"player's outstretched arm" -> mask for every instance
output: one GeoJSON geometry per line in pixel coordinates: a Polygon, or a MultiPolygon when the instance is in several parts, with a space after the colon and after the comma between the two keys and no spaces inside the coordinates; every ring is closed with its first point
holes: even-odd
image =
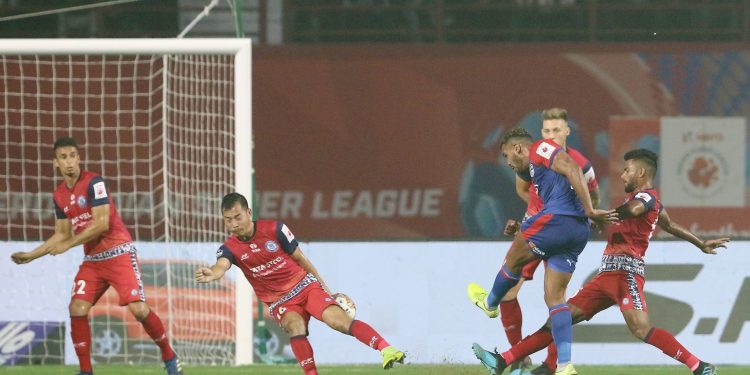
{"type": "Polygon", "coordinates": [[[614,210],[602,210],[594,208],[588,188],[584,176],[580,167],[564,150],[559,150],[551,165],[551,169],[557,173],[565,176],[570,183],[578,198],[582,204],[586,215],[594,221],[602,223],[611,223],[617,221],[618,217],[614,210]]]}
{"type": "Polygon", "coordinates": [[[231,263],[228,258],[220,257],[213,266],[209,267],[202,267],[196,270],[195,275],[195,281],[198,283],[207,283],[222,278],[226,272],[231,266],[231,263]]]}
{"type": "Polygon", "coordinates": [[[326,292],[332,295],[332,292],[319,274],[317,270],[312,264],[304,255],[298,245],[290,256],[297,263],[305,270],[315,276],[318,281],[326,292]]]}
{"type": "Polygon", "coordinates": [[[663,209],[659,215],[658,221],[661,228],[667,232],[675,236],[691,243],[707,254],[717,254],[716,249],[719,248],[726,248],[726,244],[731,240],[728,237],[720,238],[704,241],[699,238],[687,229],[677,223],[673,222],[669,216],[666,209],[663,209]]]}
{"type": "Polygon", "coordinates": [[[71,225],[68,219],[57,219],[55,223],[55,233],[42,244],[30,252],[14,252],[11,256],[12,261],[17,264],[25,264],[50,253],[50,250],[56,245],[72,238],[71,225]]]}

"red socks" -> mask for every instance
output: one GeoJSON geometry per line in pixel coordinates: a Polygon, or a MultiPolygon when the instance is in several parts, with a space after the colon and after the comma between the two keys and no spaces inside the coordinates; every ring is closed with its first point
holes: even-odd
{"type": "Polygon", "coordinates": [[[507,301],[503,301],[499,304],[501,320],[508,340],[511,346],[522,340],[522,333],[521,329],[522,325],[522,312],[517,299],[507,301]]]}
{"type": "Polygon", "coordinates": [[[141,323],[148,334],[161,349],[162,359],[164,361],[172,359],[174,356],[174,352],[170,345],[162,322],[158,316],[151,310],[146,317],[141,323]]]}
{"type": "Polygon", "coordinates": [[[91,346],[91,332],[87,316],[71,316],[71,335],[75,352],[79,360],[81,372],[92,372],[90,348],[91,346]]]}
{"type": "Polygon", "coordinates": [[[515,345],[509,350],[501,354],[505,361],[509,364],[514,362],[545,348],[553,342],[553,337],[550,330],[543,328],[530,335],[525,338],[515,345]]]}
{"type": "Polygon", "coordinates": [[[696,369],[700,364],[700,360],[692,354],[675,339],[673,335],[662,329],[653,326],[644,340],[645,342],[654,346],[661,350],[665,354],[683,363],[692,371],[696,369]]]}
{"type": "Polygon", "coordinates": [[[390,344],[384,339],[370,326],[368,324],[358,320],[354,320],[351,325],[349,331],[351,336],[353,336],[366,345],[370,346],[372,348],[380,351],[381,350],[390,344]]]}
{"type": "Polygon", "coordinates": [[[304,375],[318,375],[313,356],[313,350],[306,336],[295,336],[290,338],[290,344],[293,352],[299,364],[302,368],[304,372],[304,375]]]}
{"type": "Polygon", "coordinates": [[[558,357],[557,354],[557,348],[555,344],[551,343],[547,348],[547,356],[545,360],[543,361],[547,368],[548,368],[553,371],[556,370],[558,357]]]}

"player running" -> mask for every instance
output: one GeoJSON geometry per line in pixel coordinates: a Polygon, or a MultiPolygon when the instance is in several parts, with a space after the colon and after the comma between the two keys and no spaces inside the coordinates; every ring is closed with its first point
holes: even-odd
{"type": "Polygon", "coordinates": [[[16,264],[28,263],[47,254],[59,255],[78,245],[84,244],[84,259],[75,278],[69,310],[71,319],[71,334],[80,369],[79,375],[93,375],[90,352],[91,344],[91,333],[87,315],[91,308],[111,285],[119,295],[120,306],[127,305],[131,313],[141,324],[160,349],[167,373],[173,375],[183,375],[179,360],[170,345],[161,320],[147,304],[140,272],[137,254],[130,234],[122,222],[106,184],[102,177],[92,172],[81,169],[79,149],[73,138],[60,138],[54,144],[54,163],[65,179],[56,189],[53,196],[56,214],[55,233],[41,245],[29,252],[16,252],[10,256],[16,264]]]}
{"type": "MultiPolygon", "coordinates": [[[[726,248],[729,237],[703,241],[683,227],[672,221],[660,201],[659,196],[652,183],[657,169],[657,155],[645,149],[631,150],[624,155],[625,165],[621,178],[628,194],[625,203],[616,209],[622,221],[609,227],[607,241],[598,275],[582,287],[568,302],[574,323],[589,320],[599,312],[618,304],[630,331],[638,338],[658,348],[665,354],[683,363],[696,375],[712,375],[717,373],[716,367],[697,358],[684,347],[669,333],[662,329],[650,326],[644,293],[645,273],[644,257],[651,237],[657,224],[667,232],[693,244],[707,254],[715,254],[718,247],[726,248]]],[[[549,320],[543,327],[502,354],[490,353],[477,344],[473,345],[475,353],[482,363],[497,374],[501,374],[508,364],[540,350],[553,342],[549,320]]]]}
{"type": "Polygon", "coordinates": [[[220,279],[233,264],[240,268],[255,291],[259,300],[267,304],[270,314],[289,335],[292,351],[306,375],[316,375],[317,371],[312,348],[307,338],[309,320],[312,316],[338,331],[353,336],[366,345],[381,352],[383,368],[387,370],[397,362],[402,364],[406,355],[391,345],[368,324],[358,320],[353,320],[337,305],[316,269],[300,250],[298,242],[288,227],[282,221],[266,220],[252,221],[252,212],[245,197],[238,193],[230,193],[223,198],[221,207],[224,223],[231,235],[218,250],[216,263],[209,268],[201,267],[195,272],[195,281],[202,283],[220,279]]]}
{"type": "Polygon", "coordinates": [[[610,222],[617,219],[617,214],[612,211],[594,209],[581,169],[561,147],[551,140],[532,141],[530,134],[524,128],[514,128],[503,135],[500,146],[509,166],[519,174],[528,170],[538,194],[541,198],[544,206],[541,211],[524,222],[521,228],[522,236],[516,236],[508,252],[504,263],[489,293],[476,284],[469,284],[468,291],[472,302],[491,317],[497,315],[498,304],[509,289],[517,284],[523,266],[538,257],[548,261],[548,266],[545,270],[544,288],[545,292],[544,298],[549,310],[552,329],[558,351],[558,374],[577,374],[571,362],[572,327],[570,311],[565,302],[565,293],[579,255],[586,245],[589,235],[588,217],[603,222],[610,222]]]}
{"type": "MultiPolygon", "coordinates": [[[[567,145],[567,138],[570,134],[567,111],[561,108],[551,108],[541,112],[542,123],[541,134],[543,139],[552,140],[563,148],[580,167],[584,176],[594,209],[599,206],[599,190],[594,169],[589,160],[578,151],[567,145]]],[[[518,284],[509,290],[500,303],[499,308],[499,313],[504,330],[510,345],[514,345],[522,339],[522,311],[517,299],[518,294],[524,282],[532,279],[535,272],[541,262],[540,257],[524,265],[518,284]]],[[[531,182],[531,178],[526,174],[517,174],[516,179],[516,191],[520,198],[528,204],[527,210],[524,216],[524,221],[539,212],[543,206],[542,201],[531,182]]],[[[531,371],[531,375],[545,375],[552,374],[555,370],[557,357],[554,345],[550,345],[548,356],[540,366],[531,371]]],[[[518,231],[520,223],[510,218],[506,224],[504,231],[505,236],[521,235],[518,231]]],[[[519,366],[518,362],[513,366],[519,366]]]]}

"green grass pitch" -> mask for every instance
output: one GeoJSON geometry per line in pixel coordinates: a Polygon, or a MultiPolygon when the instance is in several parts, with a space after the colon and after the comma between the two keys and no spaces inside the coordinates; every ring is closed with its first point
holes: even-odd
{"type": "MultiPolygon", "coordinates": [[[[319,366],[319,373],[330,375],[341,375],[345,374],[364,375],[487,375],[487,371],[479,365],[408,365],[398,366],[388,371],[384,371],[376,365],[338,366],[319,366]]],[[[295,375],[303,373],[297,365],[279,365],[273,366],[259,365],[235,367],[199,367],[185,366],[184,371],[186,375],[247,375],[251,374],[266,375],[295,375]]],[[[576,366],[580,375],[620,375],[637,374],[660,375],[690,375],[690,371],[682,366],[584,366],[576,366]]],[[[78,367],[70,366],[14,366],[10,367],[0,367],[0,374],[37,375],[72,375],[76,373],[78,367]]],[[[95,375],[165,375],[164,369],[157,365],[118,366],[110,365],[103,365],[95,368],[95,375]]],[[[722,375],[733,375],[750,374],[750,367],[726,366],[720,367],[718,372],[722,375]]]]}

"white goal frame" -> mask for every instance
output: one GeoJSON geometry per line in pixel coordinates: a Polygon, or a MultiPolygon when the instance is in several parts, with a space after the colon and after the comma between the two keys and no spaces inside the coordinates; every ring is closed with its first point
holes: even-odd
{"type": "MultiPolygon", "coordinates": [[[[252,205],[253,190],[252,177],[254,172],[252,156],[252,102],[251,81],[252,77],[251,52],[252,43],[250,39],[206,38],[174,39],[167,38],[147,39],[0,39],[0,54],[35,55],[83,55],[190,54],[194,55],[209,54],[234,55],[234,75],[235,161],[235,190],[249,198],[248,202],[252,205]]],[[[235,280],[236,311],[235,324],[236,330],[235,365],[251,364],[253,360],[253,321],[252,290],[240,271],[235,280]]]]}

